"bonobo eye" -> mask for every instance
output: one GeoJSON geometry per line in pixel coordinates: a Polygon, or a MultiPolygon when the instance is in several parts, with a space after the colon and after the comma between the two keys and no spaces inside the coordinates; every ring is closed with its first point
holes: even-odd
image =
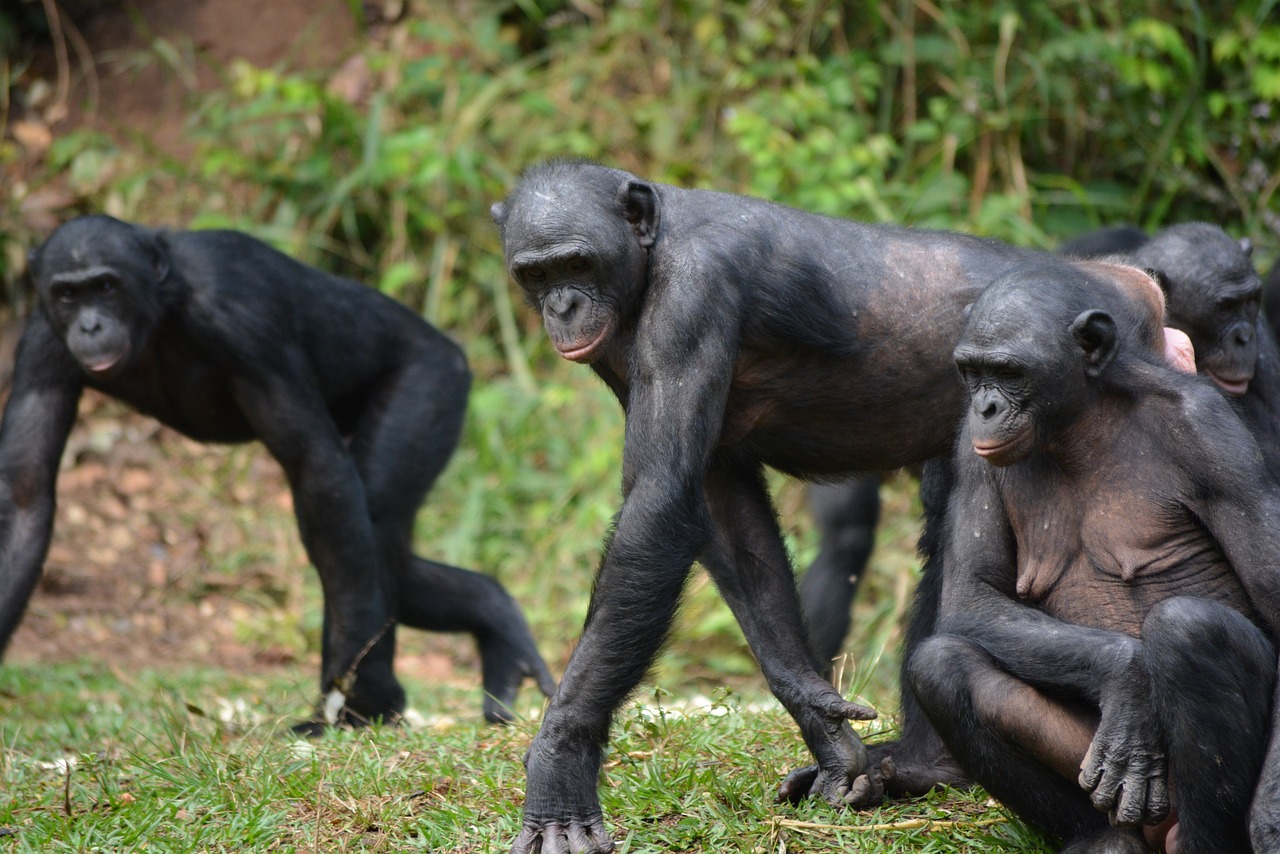
{"type": "Polygon", "coordinates": [[[105,276],[95,281],[95,288],[98,293],[103,295],[113,293],[118,285],[118,280],[110,276],[105,276]]]}
{"type": "Polygon", "coordinates": [[[1021,373],[1016,367],[1005,364],[993,366],[991,373],[992,377],[997,381],[1006,385],[1015,383],[1021,380],[1021,373]]]}
{"type": "Polygon", "coordinates": [[[522,279],[538,282],[543,281],[546,277],[546,271],[543,267],[537,266],[529,266],[522,269],[520,272],[522,279]]]}
{"type": "Polygon", "coordinates": [[[55,301],[62,303],[73,303],[75,300],[75,292],[70,286],[61,286],[53,289],[52,294],[55,301]]]}
{"type": "Polygon", "coordinates": [[[571,273],[583,273],[589,268],[590,264],[586,258],[580,256],[576,256],[569,261],[567,265],[567,270],[571,273]]]}

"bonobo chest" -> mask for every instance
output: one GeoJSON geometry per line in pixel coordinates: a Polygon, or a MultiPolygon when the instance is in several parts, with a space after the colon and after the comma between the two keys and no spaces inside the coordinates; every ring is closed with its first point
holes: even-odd
{"type": "Polygon", "coordinates": [[[1035,479],[1024,476],[1033,459],[1003,472],[1001,493],[1015,537],[1017,595],[1024,601],[1068,622],[1138,635],[1147,612],[1158,602],[1175,595],[1196,596],[1220,602],[1256,619],[1247,595],[1216,541],[1181,499],[1173,484],[1155,484],[1138,477],[1127,477],[1122,461],[1093,477],[1074,478],[1041,469],[1035,479]]]}
{"type": "Polygon", "coordinates": [[[129,404],[141,412],[197,441],[237,443],[254,439],[255,435],[232,393],[228,374],[199,353],[179,335],[161,334],[120,375],[103,380],[90,378],[86,384],[129,404]]]}

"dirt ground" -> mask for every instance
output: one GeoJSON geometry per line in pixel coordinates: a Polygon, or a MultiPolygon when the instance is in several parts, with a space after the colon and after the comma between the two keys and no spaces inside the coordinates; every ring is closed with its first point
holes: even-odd
{"type": "MultiPolygon", "coordinates": [[[[213,447],[199,445],[98,394],[86,395],[59,475],[57,520],[46,567],[22,625],[10,644],[6,660],[17,663],[89,659],[123,669],[195,663],[239,669],[287,667],[312,680],[318,673],[319,600],[314,585],[303,584],[311,571],[295,531],[290,494],[279,467],[259,446],[213,447]]],[[[345,0],[134,0],[85,20],[64,22],[66,97],[60,99],[58,53],[51,48],[40,53],[20,86],[44,74],[50,93],[42,108],[17,116],[9,131],[28,134],[34,164],[42,140],[81,127],[95,127],[123,140],[143,135],[169,155],[184,156],[185,87],[216,85],[216,66],[238,56],[260,65],[338,69],[395,3],[369,13],[362,33],[345,0]],[[152,66],[139,73],[120,74],[121,59],[158,41],[190,46],[198,60],[194,81],[152,66]]],[[[410,679],[475,681],[475,659],[468,640],[405,632],[396,669],[410,679]]],[[[36,203],[25,211],[32,227],[53,228],[57,219],[36,203]]]]}

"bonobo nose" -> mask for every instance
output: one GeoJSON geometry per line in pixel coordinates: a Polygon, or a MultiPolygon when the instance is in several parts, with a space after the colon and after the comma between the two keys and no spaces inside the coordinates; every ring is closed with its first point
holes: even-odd
{"type": "Polygon", "coordinates": [[[989,421],[1001,415],[1004,409],[1001,399],[998,395],[988,392],[983,392],[973,398],[973,410],[985,421],[989,421]]]}
{"type": "Polygon", "coordinates": [[[557,291],[550,296],[546,303],[546,309],[550,311],[555,318],[561,320],[569,320],[579,307],[581,300],[579,295],[572,291],[557,291]]]}

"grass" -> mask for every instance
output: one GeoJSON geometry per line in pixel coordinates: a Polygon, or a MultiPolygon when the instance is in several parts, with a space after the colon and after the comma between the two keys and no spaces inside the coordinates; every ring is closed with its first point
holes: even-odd
{"type": "MultiPolygon", "coordinates": [[[[142,530],[152,524],[175,543],[163,589],[141,588],[135,598],[190,609],[230,593],[234,606],[208,612],[234,616],[236,639],[250,648],[288,650],[284,666],[235,669],[164,664],[169,646],[135,650],[128,662],[88,649],[97,659],[25,661],[19,645],[0,672],[0,824],[0,851],[423,850],[469,852],[506,851],[519,825],[525,776],[519,761],[535,731],[540,699],[528,685],[519,700],[527,722],[502,730],[481,723],[474,654],[466,638],[402,631],[402,663],[433,655],[454,662],[453,673],[431,680],[402,668],[415,725],[297,742],[286,730],[314,701],[320,598],[316,574],[305,566],[292,519],[260,448],[207,449],[159,434],[158,477],[148,491],[123,503],[145,514],[117,524],[142,530]],[[198,552],[179,551],[195,527],[202,531],[198,552]]],[[[977,793],[947,793],[866,813],[839,813],[820,803],[776,805],[775,789],[787,770],[810,761],[793,725],[767,691],[736,624],[703,572],[692,575],[673,638],[631,707],[620,712],[607,755],[600,796],[620,851],[831,851],[942,852],[1038,849],[1037,836],[977,793]]],[[[540,365],[541,383],[530,390],[503,379],[477,385],[461,447],[418,518],[420,552],[494,574],[518,597],[553,672],[562,672],[579,632],[603,534],[616,504],[622,420],[616,402],[586,371],[540,365]]],[[[882,710],[871,737],[892,726],[902,618],[918,562],[912,550],[919,526],[914,483],[902,476],[882,489],[886,508],[837,683],[844,692],[882,710]]],[[[135,426],[146,421],[115,404],[89,405],[76,434],[108,436],[75,469],[102,468],[101,488],[137,450],[135,426]]],[[[817,551],[799,483],[773,479],[789,547],[802,567],[817,551]]],[[[97,569],[122,583],[135,561],[112,559],[97,569]]],[[[63,551],[96,534],[60,523],[63,551]]]]}
{"type": "MultiPolygon", "coordinates": [[[[524,780],[520,759],[537,727],[535,720],[500,729],[479,721],[471,691],[410,686],[411,695],[459,713],[420,718],[414,726],[334,733],[317,741],[295,740],[286,729],[303,688],[276,675],[241,675],[215,670],[151,670],[125,675],[87,662],[46,666],[9,666],[0,672],[0,833],[4,851],[218,851],[222,850],[504,852],[519,827],[524,780]]],[[[787,852],[845,851],[942,852],[1046,850],[1037,836],[976,792],[947,792],[872,812],[839,813],[818,802],[794,806],[773,803],[773,792],[786,770],[807,760],[790,720],[774,703],[724,690],[697,706],[647,687],[636,704],[621,712],[607,757],[600,797],[620,852],[698,851],[787,852]]]]}

